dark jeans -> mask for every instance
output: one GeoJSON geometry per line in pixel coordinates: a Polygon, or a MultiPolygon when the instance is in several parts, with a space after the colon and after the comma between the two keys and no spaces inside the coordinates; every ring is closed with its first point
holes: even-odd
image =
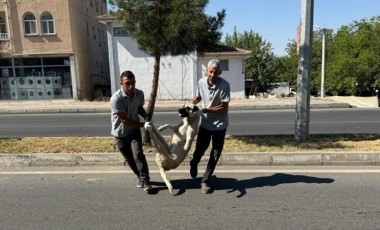
{"type": "Polygon", "coordinates": [[[193,155],[193,159],[190,162],[190,166],[198,165],[202,157],[209,146],[211,139],[212,141],[212,147],[209,159],[206,170],[203,176],[202,182],[208,183],[215,169],[222,152],[224,144],[226,132],[226,129],[217,131],[211,131],[200,127],[197,137],[196,144],[196,148],[193,155]]]}
{"type": "Polygon", "coordinates": [[[138,176],[142,181],[147,180],[148,182],[150,178],[149,175],[149,171],[147,162],[145,156],[143,152],[142,143],[142,138],[140,128],[136,128],[131,134],[125,137],[115,137],[116,145],[121,153],[125,160],[125,164],[129,166],[136,176],[138,176]]]}

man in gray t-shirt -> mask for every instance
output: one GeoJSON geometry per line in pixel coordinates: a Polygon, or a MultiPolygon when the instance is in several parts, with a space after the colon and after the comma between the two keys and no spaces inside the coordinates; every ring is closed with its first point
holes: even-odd
{"type": "Polygon", "coordinates": [[[151,189],[148,165],[142,147],[142,138],[140,128],[151,129],[151,122],[140,122],[139,115],[146,119],[147,113],[143,107],[144,103],[144,93],[140,90],[135,88],[135,83],[136,83],[134,74],[130,71],[124,71],[121,75],[120,80],[121,88],[113,94],[110,101],[111,107],[111,121],[112,125],[111,130],[111,135],[115,137],[116,145],[125,160],[125,164],[128,165],[138,178],[139,179],[137,187],[144,188],[145,192],[151,189]]]}
{"type": "Polygon", "coordinates": [[[199,132],[198,133],[196,143],[196,148],[193,155],[193,158],[190,162],[190,173],[192,178],[196,178],[198,171],[197,166],[212,140],[212,147],[207,167],[202,179],[201,188],[202,192],[206,194],[212,192],[212,191],[209,185],[210,179],[214,171],[223,149],[227,126],[228,128],[228,107],[230,99],[230,84],[224,79],[219,77],[222,71],[220,69],[220,61],[217,59],[213,59],[208,62],[206,71],[208,76],[201,78],[198,82],[197,95],[193,98],[192,103],[195,105],[201,101],[203,101],[202,115],[199,132]]]}

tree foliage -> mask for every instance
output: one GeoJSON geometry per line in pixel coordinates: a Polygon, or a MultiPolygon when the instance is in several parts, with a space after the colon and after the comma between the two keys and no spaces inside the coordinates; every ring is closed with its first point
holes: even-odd
{"type": "MultiPolygon", "coordinates": [[[[380,16],[369,19],[365,19],[340,27],[335,34],[333,30],[328,29],[326,32],[326,64],[325,83],[326,93],[333,95],[375,95],[375,89],[380,88],[380,16]]],[[[313,44],[311,78],[311,89],[312,93],[319,92],[321,84],[321,69],[322,31],[314,31],[313,44]]],[[[295,54],[296,41],[290,41],[287,46],[287,56],[277,58],[279,72],[277,76],[284,80],[288,79],[289,82],[296,78],[298,57],[295,54]]]]}
{"type": "Polygon", "coordinates": [[[260,34],[251,31],[244,31],[243,33],[239,33],[235,30],[232,35],[227,34],[225,38],[224,44],[228,46],[239,48],[247,50],[253,51],[253,55],[246,60],[246,67],[245,71],[246,79],[252,79],[254,87],[250,93],[250,94],[254,93],[255,94],[259,92],[266,91],[272,87],[271,84],[275,76],[273,66],[274,62],[273,61],[274,55],[272,51],[272,47],[270,43],[265,41],[260,34]]]}
{"type": "Polygon", "coordinates": [[[221,36],[221,29],[225,16],[225,9],[217,13],[217,16],[208,16],[204,13],[204,9],[209,0],[114,0],[110,0],[111,4],[117,6],[116,10],[110,13],[118,18],[123,24],[127,31],[137,42],[141,50],[153,56],[158,55],[180,55],[187,54],[207,48],[220,40],[221,36]]]}
{"type": "Polygon", "coordinates": [[[289,41],[286,48],[287,55],[282,56],[280,57],[276,57],[275,59],[274,70],[275,68],[276,81],[281,82],[288,82],[290,86],[295,86],[297,82],[297,73],[298,61],[298,57],[296,53],[296,42],[294,41],[289,41]]]}
{"type": "Polygon", "coordinates": [[[364,92],[371,92],[373,95],[375,88],[380,88],[380,17],[374,17],[368,20],[355,21],[347,26],[343,26],[338,30],[328,51],[329,53],[326,68],[326,74],[328,77],[326,80],[327,88],[335,95],[360,95],[364,92]]]}

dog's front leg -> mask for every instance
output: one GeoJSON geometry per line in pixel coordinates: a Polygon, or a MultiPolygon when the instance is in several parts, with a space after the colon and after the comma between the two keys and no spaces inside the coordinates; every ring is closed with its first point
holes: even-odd
{"type": "Polygon", "coordinates": [[[173,195],[173,189],[172,185],[168,179],[167,178],[165,170],[161,167],[159,167],[160,172],[161,176],[165,183],[168,188],[169,192],[173,195]]]}
{"type": "Polygon", "coordinates": [[[168,124],[163,125],[158,128],[159,131],[163,131],[165,129],[169,129],[173,131],[179,138],[182,138],[182,136],[180,132],[179,133],[179,129],[182,125],[182,123],[178,124],[177,126],[173,126],[168,124]]]}
{"type": "Polygon", "coordinates": [[[191,146],[192,143],[195,136],[193,133],[194,131],[189,129],[186,133],[185,136],[186,134],[186,141],[184,145],[184,149],[186,153],[187,152],[190,150],[191,146]]]}

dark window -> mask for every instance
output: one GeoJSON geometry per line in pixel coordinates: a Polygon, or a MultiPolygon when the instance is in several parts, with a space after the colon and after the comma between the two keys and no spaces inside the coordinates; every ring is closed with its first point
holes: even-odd
{"type": "Polygon", "coordinates": [[[220,60],[220,67],[222,71],[228,71],[229,69],[229,60],[220,60]]]}
{"type": "Polygon", "coordinates": [[[43,63],[41,63],[41,58],[16,58],[15,61],[15,66],[39,66],[43,63]]]}
{"type": "Polygon", "coordinates": [[[2,35],[7,33],[6,29],[6,25],[4,20],[1,16],[0,19],[0,40],[6,35],[2,35]]]}
{"type": "Polygon", "coordinates": [[[113,28],[114,36],[117,37],[124,37],[128,36],[128,34],[126,30],[122,27],[115,27],[113,28]]]}
{"type": "Polygon", "coordinates": [[[43,65],[46,66],[53,66],[51,65],[57,66],[66,65],[70,65],[70,62],[68,58],[43,58],[43,65]]]}
{"type": "Polygon", "coordinates": [[[42,30],[42,34],[53,34],[55,33],[54,24],[54,20],[52,16],[49,12],[44,12],[41,16],[41,22],[42,30]]]}
{"type": "Polygon", "coordinates": [[[36,21],[35,16],[31,13],[26,13],[23,18],[24,24],[24,34],[27,35],[33,35],[37,34],[36,27],[36,21]]]}
{"type": "Polygon", "coordinates": [[[7,58],[3,58],[5,59],[1,58],[0,61],[0,66],[3,67],[8,66],[12,66],[12,61],[9,57],[9,59],[7,58]]]}

